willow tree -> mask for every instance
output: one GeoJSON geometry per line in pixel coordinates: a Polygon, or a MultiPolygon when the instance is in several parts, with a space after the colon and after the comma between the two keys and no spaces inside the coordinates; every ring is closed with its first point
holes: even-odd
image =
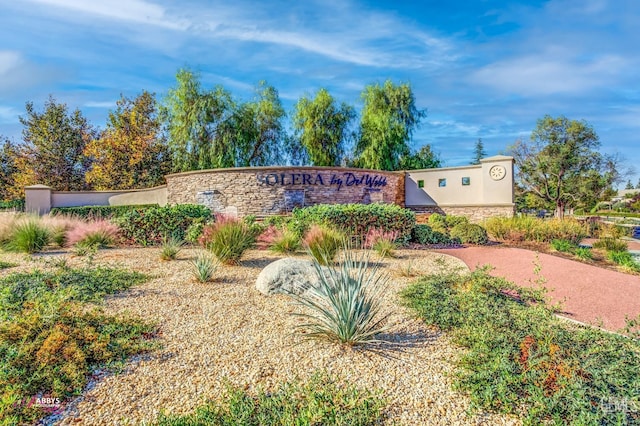
{"type": "Polygon", "coordinates": [[[583,121],[570,120],[563,116],[556,118],[546,116],[537,121],[537,126],[531,135],[530,144],[520,140],[510,149],[516,161],[518,183],[525,193],[543,202],[551,204],[554,208],[556,217],[563,218],[565,210],[591,204],[620,177],[617,157],[606,156],[596,151],[600,146],[599,139],[593,127],[583,121]]]}
{"type": "Polygon", "coordinates": [[[398,170],[401,165],[401,158],[411,155],[409,144],[413,133],[422,118],[426,115],[426,111],[418,109],[415,104],[414,94],[409,84],[396,85],[388,80],[383,85],[377,84],[366,86],[361,96],[364,102],[361,118],[359,133],[355,151],[355,164],[364,168],[387,170],[398,170]]]}
{"type": "Polygon", "coordinates": [[[218,86],[211,90],[203,89],[198,75],[187,69],[180,69],[176,76],[176,86],[171,88],[160,109],[162,118],[168,135],[168,143],[172,153],[173,170],[179,172],[220,167],[226,151],[223,146],[216,145],[219,141],[215,136],[221,123],[228,118],[234,107],[230,94],[222,87],[218,86]]]}
{"type": "Polygon", "coordinates": [[[316,166],[338,166],[343,161],[346,143],[349,136],[349,127],[355,116],[354,108],[345,103],[338,104],[326,89],[322,88],[316,94],[314,98],[304,96],[294,105],[293,125],[296,136],[306,151],[312,164],[316,166]]]}
{"type": "Polygon", "coordinates": [[[282,163],[286,154],[285,132],[282,122],[285,116],[285,112],[276,89],[262,80],[256,88],[254,99],[250,101],[237,103],[230,115],[220,126],[216,138],[216,146],[222,148],[219,158],[221,162],[220,167],[241,167],[273,165],[282,163]]]}

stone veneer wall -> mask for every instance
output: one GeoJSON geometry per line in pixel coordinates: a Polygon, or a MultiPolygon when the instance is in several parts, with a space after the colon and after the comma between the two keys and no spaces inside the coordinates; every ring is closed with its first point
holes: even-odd
{"type": "Polygon", "coordinates": [[[437,206],[409,207],[416,213],[419,218],[418,223],[426,223],[426,217],[421,217],[421,216],[435,213],[459,216],[467,216],[472,223],[479,223],[488,218],[497,216],[508,217],[513,217],[515,212],[515,207],[512,203],[507,205],[479,206],[437,206]]]}
{"type": "Polygon", "coordinates": [[[167,200],[169,204],[192,203],[203,203],[201,197],[209,197],[209,201],[215,204],[214,211],[230,211],[240,216],[252,215],[261,216],[284,213],[291,210],[291,204],[285,203],[285,194],[297,193],[293,197],[303,197],[305,206],[317,204],[335,204],[380,202],[393,203],[404,206],[405,187],[404,172],[391,172],[345,168],[307,167],[259,167],[247,168],[221,169],[189,172],[167,175],[167,200]]]}

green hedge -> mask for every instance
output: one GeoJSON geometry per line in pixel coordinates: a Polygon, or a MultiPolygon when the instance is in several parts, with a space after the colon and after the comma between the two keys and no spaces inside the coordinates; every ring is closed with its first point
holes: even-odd
{"type": "Polygon", "coordinates": [[[206,206],[189,204],[182,204],[178,205],[159,206],[140,209],[134,209],[124,212],[111,220],[120,227],[122,235],[131,242],[145,246],[159,244],[166,238],[173,237],[184,240],[187,229],[195,223],[203,223],[211,219],[211,212],[206,206]]]}
{"type": "Polygon", "coordinates": [[[18,210],[23,211],[24,209],[25,204],[25,200],[23,199],[15,199],[17,200],[1,201],[0,202],[0,210],[18,210]]]}
{"type": "Polygon", "coordinates": [[[377,228],[387,231],[397,231],[399,235],[398,242],[408,242],[415,224],[415,214],[411,211],[392,204],[340,204],[330,205],[322,204],[303,208],[297,208],[293,210],[292,219],[293,225],[296,230],[301,231],[307,228],[312,224],[323,224],[334,227],[348,235],[364,237],[370,228],[377,228]]]}
{"type": "Polygon", "coordinates": [[[68,207],[58,207],[52,208],[50,214],[54,215],[58,214],[71,215],[83,218],[106,218],[119,217],[133,210],[144,210],[154,208],[158,208],[159,204],[147,204],[145,205],[130,205],[108,206],[90,206],[68,207]]]}

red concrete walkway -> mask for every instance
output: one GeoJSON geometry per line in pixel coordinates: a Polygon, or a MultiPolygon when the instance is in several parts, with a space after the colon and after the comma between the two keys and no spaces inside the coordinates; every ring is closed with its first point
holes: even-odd
{"type": "MultiPolygon", "coordinates": [[[[622,273],[546,254],[540,253],[538,255],[541,266],[541,275],[548,281],[543,285],[550,290],[548,294],[552,302],[564,301],[562,305],[566,317],[587,323],[598,325],[610,330],[619,330],[625,326],[625,317],[633,318],[640,314],[640,277],[622,273]]],[[[495,276],[501,276],[522,286],[532,286],[535,279],[534,266],[535,252],[523,248],[495,247],[474,247],[443,249],[435,251],[453,256],[463,260],[473,271],[477,266],[490,265],[496,268],[490,273],[495,276]]]]}

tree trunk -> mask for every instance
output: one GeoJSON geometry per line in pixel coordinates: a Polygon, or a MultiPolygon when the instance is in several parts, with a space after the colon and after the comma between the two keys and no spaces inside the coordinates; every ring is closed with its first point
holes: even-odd
{"type": "Polygon", "coordinates": [[[554,214],[556,218],[563,220],[564,218],[565,203],[562,201],[557,201],[556,206],[555,212],[554,214]]]}

